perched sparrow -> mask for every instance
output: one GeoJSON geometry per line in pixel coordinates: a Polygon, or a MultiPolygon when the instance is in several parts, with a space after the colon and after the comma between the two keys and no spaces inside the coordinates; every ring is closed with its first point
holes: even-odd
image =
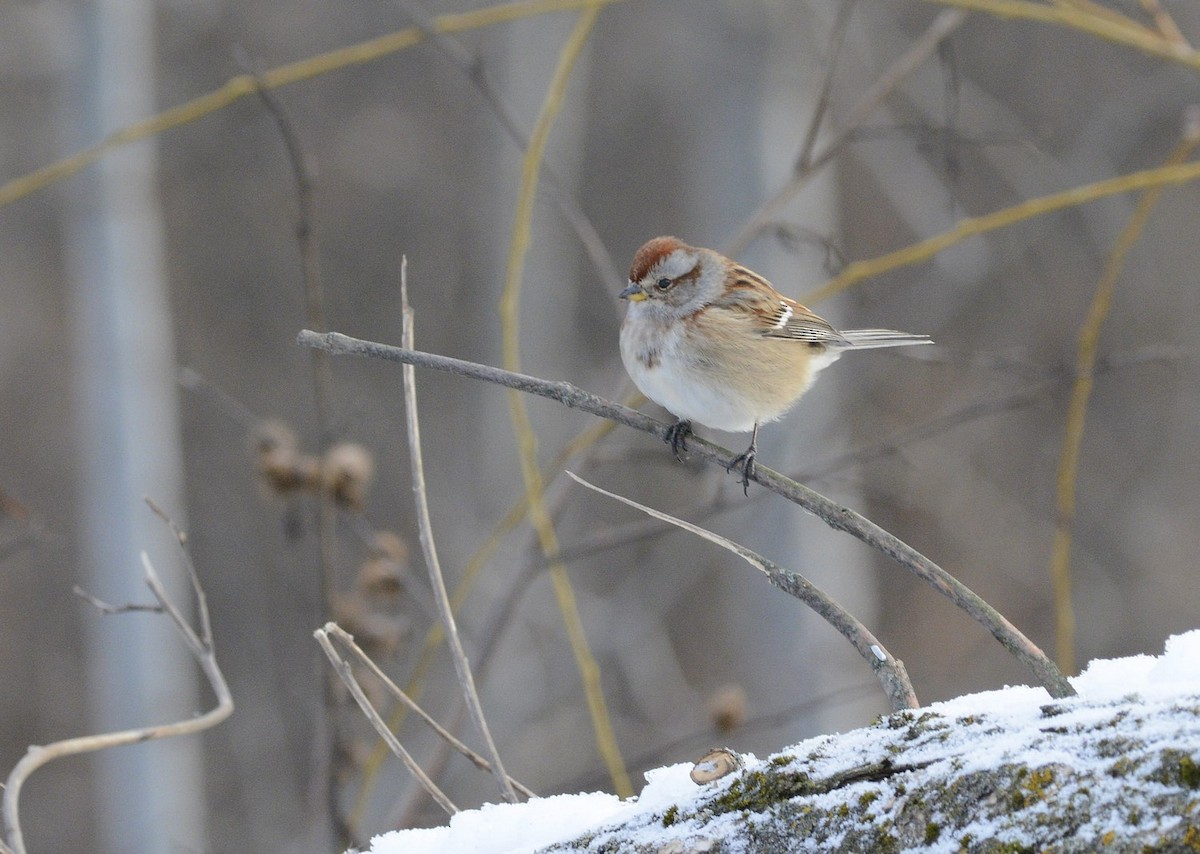
{"type": "Polygon", "coordinates": [[[678,456],[694,421],[719,430],[752,433],[750,447],[730,464],[729,469],[740,467],[745,490],[753,473],[759,424],[776,420],[791,408],[811,384],[817,372],[848,350],[933,343],[927,336],[877,329],[840,331],[802,305],[776,291],[767,280],[713,250],[689,246],[673,236],[652,238],[635,253],[627,286],[619,295],[630,302],[620,333],[620,350],[626,369],[641,392],[678,418],[664,436],[678,456]]]}

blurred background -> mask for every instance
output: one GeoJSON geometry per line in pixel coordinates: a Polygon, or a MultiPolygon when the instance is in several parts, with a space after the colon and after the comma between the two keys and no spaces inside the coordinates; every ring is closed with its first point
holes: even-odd
{"type": "MultiPolygon", "coordinates": [[[[419,673],[433,602],[416,538],[399,365],[347,358],[332,359],[325,401],[315,392],[313,354],[294,345],[306,314],[296,177],[275,109],[313,171],[310,229],[329,329],[398,344],[403,255],[420,349],[502,365],[501,299],[522,173],[522,153],[579,12],[574,9],[472,28],[232,102],[0,208],[0,766],[6,774],[30,744],[190,716],[214,701],[162,616],[102,616],[71,593],[77,584],[109,602],[147,601],[136,553],[143,548],[188,602],[171,536],[141,502],[151,495],[186,529],[212,613],[218,656],[238,708],[205,735],[55,762],[31,777],[21,801],[31,851],[319,851],[365,843],[374,832],[445,821],[395,760],[379,763],[376,740],[331,681],[312,630],[337,617],[402,685],[419,673]],[[339,444],[352,461],[322,547],[312,468],[322,448],[339,444]]],[[[619,292],[633,251],[658,233],[725,250],[801,300],[853,261],[879,256],[1010,204],[1162,164],[1179,145],[1200,84],[1196,70],[1064,27],[950,12],[935,1],[628,0],[603,7],[578,59],[549,137],[520,290],[520,369],[616,399],[631,392],[618,356],[619,292]],[[798,192],[764,209],[793,180],[816,114],[823,115],[798,192]],[[589,253],[572,216],[599,237],[589,253]]],[[[960,578],[1069,669],[1096,657],[1158,652],[1168,634],[1197,627],[1200,402],[1197,186],[1168,188],[1124,258],[1101,337],[1079,461],[1069,575],[1075,627],[1062,625],[1050,569],[1058,513],[1058,476],[1080,332],[1110,257],[1140,198],[1128,193],[1021,222],[863,281],[812,306],[839,327],[888,327],[933,335],[937,347],[849,356],[827,371],[791,416],[763,430],[759,460],[862,512],[960,578]]],[[[866,724],[889,709],[873,675],[835,632],[730,554],[567,482],[556,464],[546,495],[621,757],[636,792],[647,767],[692,760],[716,743],[764,755],[805,737],[866,724]]],[[[108,133],[222,87],[227,80],[486,5],[473,0],[334,4],[17,0],[0,5],[0,178],[8,182],[96,143],[108,133]]],[[[417,371],[432,524],[450,587],[481,565],[458,621],[507,770],[540,794],[613,788],[538,540],[525,521],[492,536],[525,492],[506,392],[471,380],[417,371]]],[[[922,703],[1032,679],[986,632],[885,558],[773,495],[699,462],[678,463],[656,438],[617,428],[568,464],[595,483],[723,533],[814,580],[862,619],[907,667],[922,703]]],[[[409,719],[398,736],[463,808],[498,799],[493,780],[456,757],[438,767],[438,742],[409,719]]],[[[1200,12],[1186,2],[1115,0],[1079,13],[1117,12],[1173,39],[1200,39],[1200,12]]],[[[546,468],[595,418],[529,397],[539,463],[546,468]]],[[[458,715],[453,669],[441,645],[421,679],[422,703],[445,722],[458,715]]],[[[747,437],[701,433],[739,451],[747,437]]]]}

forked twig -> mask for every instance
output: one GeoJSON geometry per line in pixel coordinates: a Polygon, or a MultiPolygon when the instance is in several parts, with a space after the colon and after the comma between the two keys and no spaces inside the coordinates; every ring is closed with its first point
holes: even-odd
{"type": "Polygon", "coordinates": [[[651,516],[681,528],[716,544],[740,557],[765,575],[771,584],[802,601],[846,638],[876,673],[894,711],[920,707],[902,661],[892,657],[866,626],[826,594],[801,575],[790,571],[749,549],[718,534],[594,485],[567,470],[568,475],[583,486],[633,507],[651,516]]]}
{"type": "MultiPolygon", "coordinates": [[[[424,476],[415,385],[415,371],[412,365],[405,365],[402,371],[411,472],[421,547],[424,554],[440,618],[445,626],[446,636],[462,692],[471,716],[483,740],[491,762],[491,769],[506,800],[516,803],[517,797],[506,773],[483,713],[468,660],[462,645],[434,542],[424,476]]],[[[401,260],[402,342],[411,349],[413,341],[413,313],[408,301],[406,275],[406,259],[401,260]]]]}
{"type": "MultiPolygon", "coordinates": [[[[443,741],[466,758],[480,769],[490,773],[493,767],[488,760],[473,750],[440,724],[388,676],[366,653],[355,641],[353,636],[331,621],[321,631],[341,642],[388,690],[392,695],[433,729],[443,741]]],[[[528,799],[537,797],[536,793],[510,776],[511,785],[528,799]]]]}
{"type": "Polygon", "coordinates": [[[203,671],[217,699],[217,706],[201,715],[172,723],[62,740],[45,746],[31,746],[9,774],[3,795],[2,814],[7,840],[14,854],[25,854],[26,850],[19,818],[19,795],[25,780],[36,770],[54,759],[162,738],[196,733],[216,725],[229,716],[234,708],[233,699],[216,658],[206,598],[195,568],[185,546],[186,537],[157,505],[147,499],[149,507],[168,524],[178,541],[193,589],[196,593],[200,627],[199,634],[189,623],[181,611],[169,597],[146,552],[140,553],[146,582],[157,602],[158,606],[111,606],[86,593],[81,594],[105,613],[118,613],[130,610],[154,610],[165,613],[203,671]]]}
{"type": "MultiPolygon", "coordinates": [[[[907,544],[858,513],[835,502],[769,468],[759,465],[750,479],[811,512],[836,530],[844,531],[896,561],[985,627],[1001,645],[1032,671],[1040,683],[1056,698],[1075,696],[1075,690],[1051,660],[1002,615],[945,570],[907,544]]],[[[662,422],[620,404],[602,398],[566,382],[555,382],[454,358],[355,339],[339,333],[317,333],[304,329],[298,336],[299,345],[324,349],[332,354],[368,356],[462,375],[535,394],[662,438],[668,428],[662,422]]],[[[694,456],[728,467],[735,457],[732,451],[698,437],[690,437],[688,448],[694,456]]]]}
{"type": "Polygon", "coordinates": [[[370,702],[361,686],[354,676],[350,665],[337,653],[328,637],[328,633],[331,627],[337,628],[335,624],[329,623],[323,628],[314,631],[314,636],[329,659],[333,667],[376,731],[384,740],[392,751],[405,765],[438,804],[451,816],[460,810],[437,785],[429,778],[388,727],[370,702]]]}

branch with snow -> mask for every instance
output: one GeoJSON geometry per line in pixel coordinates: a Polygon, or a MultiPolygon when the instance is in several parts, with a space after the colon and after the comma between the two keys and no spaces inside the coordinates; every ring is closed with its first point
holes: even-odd
{"type": "MultiPolygon", "coordinates": [[[[844,531],[887,556],[955,604],[990,633],[1007,650],[1032,672],[1039,682],[1055,697],[1069,697],[1075,693],[1067,679],[1051,660],[1000,613],[936,563],[862,515],[769,468],[756,464],[750,479],[817,516],[835,530],[844,531]]],[[[552,381],[455,358],[353,338],[337,332],[320,333],[303,329],[298,336],[298,344],[338,355],[364,356],[447,372],[492,383],[558,401],[563,404],[664,439],[669,426],[635,410],[583,390],[567,382],[552,381]]],[[[727,449],[698,437],[689,437],[688,449],[694,455],[728,469],[737,456],[727,449]]]]}

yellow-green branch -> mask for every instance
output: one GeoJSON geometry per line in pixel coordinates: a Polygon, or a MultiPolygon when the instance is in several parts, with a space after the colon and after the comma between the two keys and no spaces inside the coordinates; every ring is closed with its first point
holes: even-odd
{"type": "MultiPolygon", "coordinates": [[[[6,206],[82,170],[115,149],[195,121],[229,106],[243,98],[256,95],[260,87],[269,90],[314,78],[338,70],[371,62],[421,43],[427,38],[421,28],[413,27],[320,54],[264,72],[257,78],[248,74],[232,78],[218,89],[114,132],[93,146],[0,186],[0,207],[6,206]]],[[[432,30],[448,33],[461,32],[551,12],[606,5],[624,0],[518,0],[469,12],[438,16],[432,22],[432,30]]]]}
{"type": "Polygon", "coordinates": [[[1072,28],[1114,43],[1126,45],[1150,54],[1200,70],[1200,53],[1185,43],[1174,41],[1134,21],[1113,14],[1099,14],[1074,5],[1047,5],[1029,0],[924,0],[931,3],[986,13],[999,17],[1033,20],[1072,28]]]}
{"type": "MultiPolygon", "coordinates": [[[[1116,240],[1107,260],[1079,335],[1074,381],[1065,424],[1064,439],[1057,473],[1056,526],[1050,569],[1054,595],[1057,663],[1065,673],[1076,671],[1074,640],[1075,624],[1071,593],[1070,557],[1080,455],[1088,405],[1094,383],[1094,370],[1100,334],[1110,312],[1116,285],[1129,252],[1140,238],[1151,214],[1161,197],[1164,187],[1160,185],[1147,190],[1142,196],[1128,222],[1116,240]]],[[[1163,164],[1165,169],[1182,164],[1200,143],[1200,138],[1190,137],[1180,143],[1163,164]]]]}
{"type": "MultiPolygon", "coordinates": [[[[567,634],[582,680],[599,751],[606,764],[616,793],[622,797],[632,796],[633,789],[616,741],[602,689],[599,666],[589,648],[572,586],[564,564],[559,557],[560,549],[555,530],[544,501],[544,484],[537,462],[537,442],[523,397],[519,392],[509,391],[510,413],[518,443],[520,463],[529,505],[528,512],[544,554],[550,563],[550,575],[567,634]]],[[[530,240],[533,209],[541,163],[552,124],[561,107],[571,72],[590,35],[601,6],[597,3],[585,9],[564,46],[523,159],[521,184],[517,202],[505,284],[500,303],[504,367],[511,371],[520,371],[519,297],[525,258],[530,240]]]]}
{"type": "MultiPolygon", "coordinates": [[[[527,496],[523,495],[512,506],[483,543],[466,562],[462,576],[451,595],[451,608],[456,614],[473,589],[483,569],[497,553],[505,537],[520,525],[528,513],[529,503],[527,496]]],[[[352,827],[360,826],[383,764],[391,754],[387,744],[380,740],[363,764],[361,784],[349,819],[352,827]]],[[[426,633],[418,659],[409,677],[404,693],[418,701],[423,694],[425,680],[445,636],[442,623],[434,622],[426,633]]],[[[604,420],[590,426],[564,447],[551,463],[544,468],[541,476],[546,479],[562,471],[572,458],[615,429],[615,422],[604,420]]],[[[398,731],[407,718],[408,708],[398,703],[387,721],[391,731],[398,731]]]]}
{"type": "Polygon", "coordinates": [[[1073,188],[1062,192],[1040,197],[982,216],[965,219],[948,231],[881,256],[851,263],[841,273],[819,288],[803,297],[805,303],[814,303],[832,296],[865,279],[902,267],[926,261],[943,251],[969,238],[1032,218],[1117,194],[1188,182],[1200,178],[1200,163],[1182,163],[1145,170],[1073,188]]]}

